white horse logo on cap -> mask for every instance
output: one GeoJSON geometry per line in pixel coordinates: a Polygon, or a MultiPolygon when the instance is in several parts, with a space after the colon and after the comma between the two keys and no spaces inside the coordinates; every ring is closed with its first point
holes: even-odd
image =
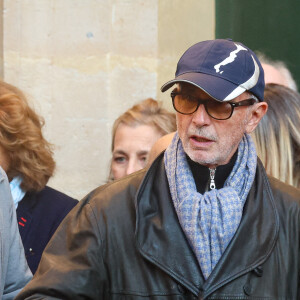
{"type": "Polygon", "coordinates": [[[218,64],[214,66],[214,68],[216,71],[216,73],[218,73],[222,74],[223,72],[222,70],[220,73],[220,67],[228,64],[233,62],[237,56],[236,54],[241,51],[249,51],[246,48],[238,44],[235,44],[237,48],[237,49],[231,52],[230,53],[228,57],[223,60],[223,61],[218,64]]]}
{"type": "MultiPolygon", "coordinates": [[[[238,86],[228,95],[222,100],[226,101],[231,100],[236,97],[238,96],[245,91],[250,89],[255,86],[259,78],[260,72],[259,68],[256,61],[252,55],[251,55],[254,65],[254,72],[252,76],[249,79],[242,83],[238,86]]],[[[237,48],[237,49],[231,52],[230,53],[228,57],[218,64],[213,67],[216,71],[216,73],[218,73],[222,74],[223,72],[224,71],[220,71],[220,67],[231,63],[236,59],[237,55],[238,52],[243,51],[247,51],[249,50],[239,44],[235,44],[237,48]]]]}

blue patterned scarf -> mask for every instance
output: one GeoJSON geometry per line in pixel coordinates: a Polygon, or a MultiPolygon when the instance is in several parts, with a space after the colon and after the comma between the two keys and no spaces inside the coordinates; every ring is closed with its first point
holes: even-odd
{"type": "Polygon", "coordinates": [[[240,143],[238,150],[238,156],[232,171],[221,189],[215,189],[208,191],[203,194],[197,192],[193,176],[188,164],[184,150],[181,141],[176,133],[164,156],[164,161],[172,199],[181,225],[195,253],[205,279],[207,279],[218,262],[235,233],[240,223],[242,215],[243,207],[255,176],[257,158],[254,144],[250,136],[246,134],[240,143]]]}

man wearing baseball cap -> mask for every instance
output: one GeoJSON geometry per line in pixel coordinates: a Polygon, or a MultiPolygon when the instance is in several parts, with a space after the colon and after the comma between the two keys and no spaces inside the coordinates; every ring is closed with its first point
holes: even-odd
{"type": "Polygon", "coordinates": [[[177,132],[167,150],[158,157],[147,170],[143,170],[93,191],[68,215],[46,248],[35,277],[16,299],[218,299],[296,299],[300,298],[299,283],[300,191],[267,176],[261,163],[257,157],[254,145],[249,134],[253,131],[267,110],[267,104],[263,102],[264,86],[264,74],[260,63],[253,51],[242,44],[231,40],[213,40],[196,43],[183,54],[178,63],[175,78],[162,86],[163,92],[172,87],[171,98],[177,114],[177,132]]]}

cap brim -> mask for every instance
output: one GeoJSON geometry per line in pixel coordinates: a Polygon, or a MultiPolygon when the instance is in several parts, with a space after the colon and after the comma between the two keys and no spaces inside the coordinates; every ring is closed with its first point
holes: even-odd
{"type": "Polygon", "coordinates": [[[221,101],[229,101],[233,99],[244,92],[246,89],[239,87],[240,94],[235,94],[230,97],[233,91],[237,89],[238,87],[237,85],[233,83],[222,78],[217,77],[209,74],[201,73],[186,73],[176,77],[176,78],[166,83],[161,87],[161,91],[164,92],[177,83],[181,82],[185,82],[193,85],[201,89],[206,93],[216,100],[221,101]]]}

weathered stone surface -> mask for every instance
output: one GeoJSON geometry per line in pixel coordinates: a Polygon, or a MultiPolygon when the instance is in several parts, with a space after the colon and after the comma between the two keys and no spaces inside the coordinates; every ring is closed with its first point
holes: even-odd
{"type": "Polygon", "coordinates": [[[78,199],[99,185],[105,183],[109,172],[111,137],[111,127],[116,117],[135,103],[148,97],[164,100],[166,107],[172,109],[169,93],[161,94],[160,87],[164,82],[173,78],[178,58],[187,47],[195,42],[214,37],[214,1],[209,0],[106,0],[4,0],[3,21],[3,37],[4,79],[20,88],[27,94],[37,111],[44,117],[46,122],[44,133],[48,140],[55,145],[55,158],[58,166],[55,175],[48,184],[78,199]]]}

